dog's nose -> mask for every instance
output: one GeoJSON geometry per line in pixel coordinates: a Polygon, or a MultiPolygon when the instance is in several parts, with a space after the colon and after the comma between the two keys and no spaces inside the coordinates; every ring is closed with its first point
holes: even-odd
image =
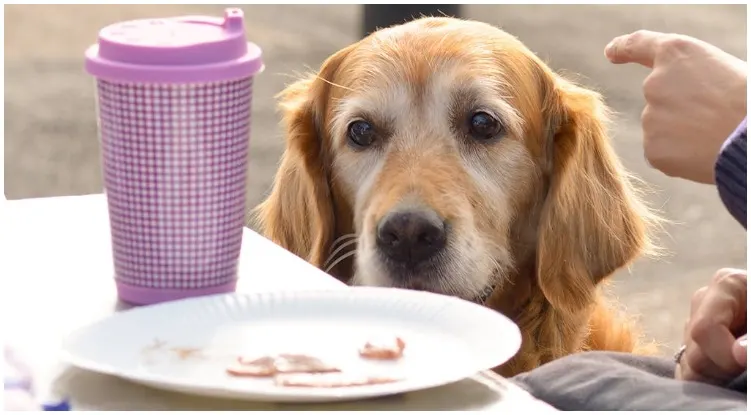
{"type": "Polygon", "coordinates": [[[376,238],[379,249],[391,260],[405,265],[412,266],[428,259],[443,249],[446,244],[446,228],[440,216],[432,210],[413,210],[409,211],[399,211],[391,213],[384,217],[378,225],[376,238]]]}

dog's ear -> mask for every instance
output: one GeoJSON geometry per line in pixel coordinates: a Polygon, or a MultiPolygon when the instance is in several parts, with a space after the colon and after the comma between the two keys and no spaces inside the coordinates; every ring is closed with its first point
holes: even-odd
{"type": "Polygon", "coordinates": [[[285,139],[285,149],[269,196],[253,212],[260,232],[269,239],[317,267],[322,267],[334,238],[335,220],[329,176],[330,172],[330,159],[326,128],[324,124],[325,113],[328,107],[331,86],[330,81],[351,48],[346,48],[333,55],[324,62],[319,73],[291,84],[279,95],[285,139]]]}
{"type": "Polygon", "coordinates": [[[633,186],[630,177],[617,157],[609,141],[607,130],[609,112],[599,94],[552,75],[554,78],[547,93],[546,111],[553,127],[548,145],[549,187],[539,223],[537,257],[537,276],[540,289],[552,306],[561,311],[575,313],[592,303],[596,285],[603,279],[652,248],[649,235],[649,225],[658,219],[643,203],[633,186]]]}

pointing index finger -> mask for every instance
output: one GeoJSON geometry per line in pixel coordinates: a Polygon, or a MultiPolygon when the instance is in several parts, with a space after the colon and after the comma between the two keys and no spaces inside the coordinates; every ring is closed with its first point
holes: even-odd
{"type": "Polygon", "coordinates": [[[627,35],[620,36],[614,39],[606,46],[605,53],[606,57],[613,63],[617,64],[632,63],[636,63],[652,69],[659,44],[666,35],[663,33],[644,30],[640,30],[627,35]]]}

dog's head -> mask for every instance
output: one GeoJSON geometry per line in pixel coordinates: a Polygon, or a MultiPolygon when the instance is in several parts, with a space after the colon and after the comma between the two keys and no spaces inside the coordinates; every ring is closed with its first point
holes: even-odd
{"type": "Polygon", "coordinates": [[[651,215],[636,196],[606,136],[607,110],[598,95],[556,75],[516,38],[488,24],[447,18],[426,18],[382,30],[332,55],[317,74],[292,84],[281,95],[287,145],[270,197],[256,209],[263,234],[320,268],[326,268],[350,250],[357,253],[349,273],[355,283],[421,289],[473,299],[491,290],[503,290],[523,264],[532,264],[528,277],[554,306],[568,308],[585,305],[599,281],[637,256],[648,245],[645,220],[651,215]]]}

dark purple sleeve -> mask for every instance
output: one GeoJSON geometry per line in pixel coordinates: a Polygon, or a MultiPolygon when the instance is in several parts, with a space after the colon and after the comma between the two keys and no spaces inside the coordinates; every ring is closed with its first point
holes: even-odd
{"type": "Polygon", "coordinates": [[[746,167],[747,163],[747,118],[743,121],[723,145],[715,166],[715,179],[720,197],[726,207],[733,217],[746,228],[747,224],[746,211],[747,189],[746,185],[747,181],[746,167]]]}

